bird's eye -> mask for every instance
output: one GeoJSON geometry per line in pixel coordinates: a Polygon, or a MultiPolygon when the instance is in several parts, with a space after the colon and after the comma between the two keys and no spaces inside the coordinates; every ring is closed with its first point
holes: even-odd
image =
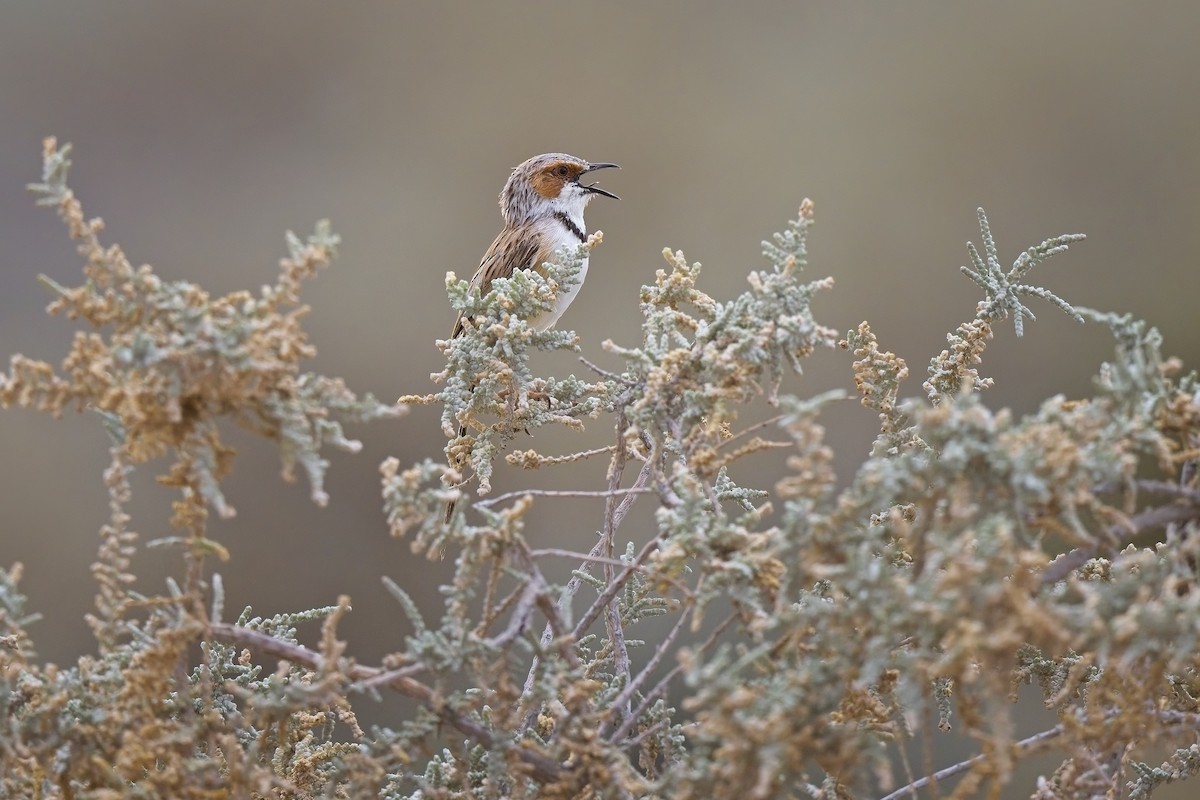
{"type": "Polygon", "coordinates": [[[554,171],[557,176],[561,177],[565,177],[569,174],[569,170],[567,166],[563,165],[559,165],[554,171]]]}

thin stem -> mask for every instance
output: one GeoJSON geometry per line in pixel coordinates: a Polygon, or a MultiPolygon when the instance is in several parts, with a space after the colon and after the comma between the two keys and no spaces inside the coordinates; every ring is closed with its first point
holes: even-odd
{"type": "Polygon", "coordinates": [[[625,566],[625,562],[618,559],[559,548],[538,548],[530,551],[530,555],[534,557],[553,556],[600,564],[611,564],[615,566],[625,566]]]}
{"type": "Polygon", "coordinates": [[[751,425],[734,435],[718,444],[716,448],[718,450],[726,447],[753,432],[773,424],[784,418],[785,415],[780,414],[751,425]]]}
{"type": "Polygon", "coordinates": [[[665,727],[669,721],[665,719],[661,719],[642,731],[636,736],[631,739],[621,743],[622,748],[630,748],[639,746],[648,736],[652,735],[665,727]]]}
{"type": "MultiPolygon", "coordinates": [[[[613,741],[621,741],[661,694],[665,693],[670,684],[683,670],[684,666],[680,664],[675,667],[665,676],[646,694],[636,710],[627,717],[619,729],[609,738],[613,741]]],[[[706,640],[696,651],[697,655],[701,655],[711,648],[726,628],[736,620],[738,616],[736,612],[731,614],[717,626],[706,640]]]]}
{"type": "MultiPolygon", "coordinates": [[[[944,780],[966,771],[976,765],[985,761],[989,756],[985,754],[980,754],[916,780],[884,796],[879,800],[898,800],[906,796],[915,796],[916,791],[938,781],[944,780]]],[[[1062,735],[1065,730],[1064,725],[1060,724],[1014,743],[1012,747],[1018,751],[1026,751],[1034,749],[1062,735]]]]}
{"type": "MultiPolygon", "coordinates": [[[[1200,520],[1200,508],[1195,505],[1174,504],[1145,510],[1121,522],[1108,527],[1105,532],[1106,536],[1115,541],[1126,541],[1145,531],[1176,523],[1200,520]]],[[[1097,548],[1074,548],[1048,565],[1041,575],[1041,585],[1045,587],[1064,579],[1085,563],[1098,555],[1097,548]]]]}
{"type": "Polygon", "coordinates": [[[373,677],[359,683],[358,688],[364,690],[373,689],[390,684],[392,681],[418,674],[427,671],[427,667],[422,663],[414,663],[400,668],[384,671],[373,677]]]}
{"type": "Polygon", "coordinates": [[[594,363],[585,357],[580,357],[579,361],[599,375],[610,380],[620,380],[622,376],[604,369],[594,363]]]}
{"type": "Polygon", "coordinates": [[[611,498],[615,496],[634,495],[651,493],[652,490],[642,487],[632,487],[606,490],[542,490],[534,489],[518,490],[474,503],[478,507],[489,507],[502,501],[529,496],[536,497],[567,498],[589,497],[594,498],[611,498]]]}
{"type": "Polygon", "coordinates": [[[619,527],[639,494],[647,494],[655,491],[646,487],[656,459],[652,457],[644,463],[635,482],[628,490],[624,490],[625,496],[613,512],[612,522],[614,530],[619,527]]]}
{"type": "Polygon", "coordinates": [[[630,681],[611,705],[609,716],[601,728],[599,736],[604,737],[615,722],[614,711],[622,708],[627,720],[630,711],[630,705],[632,697],[640,687],[658,667],[666,653],[672,650],[672,645],[682,629],[684,623],[695,606],[690,604],[683,611],[667,636],[657,645],[651,658],[635,678],[630,681]]]}
{"type": "MultiPolygon", "coordinates": [[[[602,556],[558,548],[540,548],[529,551],[532,557],[553,556],[573,559],[602,564],[609,563],[615,566],[622,567],[626,566],[627,562],[614,558],[607,558],[602,556]]],[[[656,571],[643,565],[638,565],[638,571],[653,576],[656,581],[664,581],[676,589],[686,598],[690,600],[694,598],[694,592],[689,586],[676,578],[656,571]]]]}
{"type": "MultiPolygon", "coordinates": [[[[577,592],[584,580],[578,575],[573,575],[564,588],[555,607],[556,613],[561,614],[562,610],[568,607],[571,599],[577,592]]],[[[537,669],[540,663],[539,657],[535,655],[532,661],[524,684],[522,696],[527,696],[531,693],[537,669]]],[[[603,540],[599,538],[585,559],[585,564],[580,568],[579,572],[586,572],[587,561],[594,558],[601,558],[600,554],[603,549],[603,540]]],[[[540,645],[544,649],[548,646],[555,634],[551,624],[547,623],[540,639],[540,645]]]]}
{"type": "MultiPolygon", "coordinates": [[[[617,498],[611,492],[619,489],[627,458],[623,440],[625,417],[625,407],[617,408],[616,434],[617,444],[609,470],[609,496],[606,501],[604,525],[602,537],[603,551],[606,560],[603,564],[604,579],[607,584],[612,585],[615,575],[615,568],[613,563],[615,533],[619,524],[617,498]]],[[[620,611],[620,603],[615,600],[616,594],[606,608],[606,628],[612,648],[614,672],[617,678],[628,683],[631,669],[627,645],[625,641],[620,611]]],[[[629,495],[622,499],[622,504],[631,504],[635,496],[629,495]]],[[[642,475],[647,471],[643,468],[642,475]]]]}
{"type": "Polygon", "coordinates": [[[486,641],[489,646],[497,649],[501,649],[523,633],[541,591],[540,581],[530,581],[526,584],[506,629],[496,636],[486,641]]]}
{"type": "Polygon", "coordinates": [[[607,584],[606,588],[597,597],[574,628],[573,634],[576,639],[580,638],[599,616],[602,611],[616,596],[624,587],[626,583],[633,574],[638,571],[643,563],[658,546],[658,537],[647,542],[633,562],[629,563],[623,571],[607,584]]]}
{"type": "Polygon", "coordinates": [[[1135,481],[1136,487],[1149,493],[1164,494],[1184,498],[1194,503],[1200,503],[1200,490],[1192,489],[1186,486],[1167,481],[1162,481],[1145,479],[1135,481]]]}
{"type": "Polygon", "coordinates": [[[494,609],[495,598],[498,586],[501,567],[501,561],[497,559],[492,561],[488,573],[484,595],[484,602],[476,632],[481,636],[494,619],[494,614],[499,614],[502,609],[494,609]]]}

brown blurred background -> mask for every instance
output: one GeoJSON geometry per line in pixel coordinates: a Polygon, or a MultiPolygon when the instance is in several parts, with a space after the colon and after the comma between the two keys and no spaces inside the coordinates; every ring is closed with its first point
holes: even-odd
{"type": "MultiPolygon", "coordinates": [[[[532,154],[555,149],[624,166],[601,180],[624,199],[593,203],[588,222],[606,233],[581,298],[562,322],[579,332],[584,356],[614,367],[601,341],[636,342],[638,289],[661,265],[661,247],[679,248],[706,267],[702,288],[723,299],[743,290],[747,270],[761,264],[759,241],[786,224],[805,195],[817,201],[809,273],[838,281],[816,304],[818,319],[843,331],[864,319],[913,369],[907,394],[918,395],[926,364],[955,325],[971,316],[979,291],[958,272],[968,239],[979,241],[974,209],[985,206],[1006,264],[1028,245],[1063,232],[1086,232],[1089,240],[1035,272],[1032,279],[1079,305],[1134,312],[1160,326],[1169,352],[1196,366],[1197,214],[1200,209],[1200,13],[1194,6],[1119,2],[646,4],[231,3],[39,2],[0,7],[0,356],[15,352],[59,362],[73,327],[42,312],[49,298],[35,275],[75,282],[80,265],[60,223],[23,190],[39,173],[40,137],[51,133],[76,145],[72,186],[133,261],[220,293],[272,281],[287,228],[304,234],[326,216],[344,238],[340,260],[305,290],[316,368],[386,399],[433,389],[427,376],[442,366],[434,342],[453,322],[442,288],[446,270],[468,275],[500,226],[495,198],[511,167],[532,154]]],[[[306,486],[283,484],[272,448],[231,431],[241,453],[227,491],[240,516],[211,530],[234,554],[223,572],[231,615],[248,603],[263,615],[331,603],[346,591],[356,606],[343,631],[364,661],[398,647],[409,629],[378,579],[391,574],[433,612],[449,564],[419,561],[387,536],[380,510],[377,465],[389,454],[406,463],[441,454],[437,409],[420,407],[401,420],[352,431],[367,443],[360,456],[334,455],[328,509],[310,506],[306,486]]],[[[42,658],[67,663],[93,647],[82,618],[93,593],[88,568],[107,509],[100,473],[107,462],[105,434],[89,414],[55,421],[24,410],[0,413],[0,563],[23,561],[33,608],[47,615],[33,630],[42,658]]],[[[984,364],[992,403],[1028,412],[1046,395],[1084,393],[1111,340],[1037,301],[1023,340],[1001,327],[984,364]]],[[[531,538],[587,547],[601,506],[545,503],[531,519],[531,538]]],[[[828,415],[845,479],[873,437],[874,415],[847,402],[828,415]]],[[[165,535],[169,496],[145,469],[135,477],[135,526],[145,541],[165,535]]],[[[801,395],[852,385],[847,354],[821,353],[784,389],[801,395]]],[[[598,461],[565,472],[518,475],[501,466],[497,491],[531,485],[597,488],[605,466],[598,461]]],[[[611,433],[606,419],[582,434],[543,434],[517,445],[555,452],[604,444],[611,433]]],[[[138,555],[139,588],[155,593],[177,565],[176,553],[154,550],[138,555]]],[[[763,458],[743,468],[742,483],[772,483],[778,459],[763,458]]],[[[545,355],[536,366],[553,375],[583,369],[571,357],[545,355]]]]}

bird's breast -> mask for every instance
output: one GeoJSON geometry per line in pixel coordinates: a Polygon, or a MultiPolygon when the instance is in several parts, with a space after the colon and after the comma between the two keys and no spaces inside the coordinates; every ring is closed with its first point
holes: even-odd
{"type": "Polygon", "coordinates": [[[573,301],[586,276],[588,268],[588,258],[583,258],[578,275],[578,283],[560,286],[552,309],[530,322],[537,331],[543,331],[555,326],[558,321],[573,301]]]}
{"type": "MultiPolygon", "coordinates": [[[[544,243],[544,248],[539,254],[538,268],[543,260],[558,260],[560,252],[572,253],[582,242],[578,234],[586,231],[581,215],[576,219],[571,219],[573,230],[555,216],[550,216],[539,226],[539,233],[544,243]]],[[[552,309],[544,314],[530,321],[531,326],[540,331],[553,327],[573,301],[587,274],[588,266],[588,258],[584,257],[575,284],[560,286],[552,309]]]]}

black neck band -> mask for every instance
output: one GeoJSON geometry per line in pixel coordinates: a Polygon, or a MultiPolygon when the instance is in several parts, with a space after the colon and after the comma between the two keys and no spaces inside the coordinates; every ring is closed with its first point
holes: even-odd
{"type": "Polygon", "coordinates": [[[555,211],[554,215],[570,232],[576,236],[581,243],[586,242],[586,236],[574,222],[562,211],[555,211]]]}

